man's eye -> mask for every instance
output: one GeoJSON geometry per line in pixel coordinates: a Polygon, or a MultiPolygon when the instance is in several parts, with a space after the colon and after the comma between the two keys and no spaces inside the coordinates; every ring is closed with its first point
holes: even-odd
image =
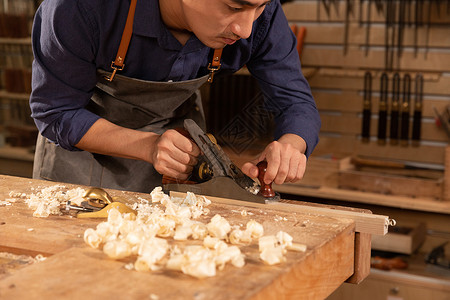
{"type": "Polygon", "coordinates": [[[235,7],[229,6],[229,9],[234,12],[238,12],[242,10],[242,8],[240,7],[235,7]]]}

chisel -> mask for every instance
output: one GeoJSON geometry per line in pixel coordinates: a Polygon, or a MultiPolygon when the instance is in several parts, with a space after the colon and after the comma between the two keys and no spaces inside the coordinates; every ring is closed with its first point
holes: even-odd
{"type": "Polygon", "coordinates": [[[367,18],[366,31],[365,50],[365,54],[366,58],[368,56],[370,40],[370,34],[371,16],[371,6],[372,0],[369,0],[367,4],[367,18]]]}
{"type": "Polygon", "coordinates": [[[381,145],[385,145],[386,143],[387,116],[387,108],[388,86],[388,77],[386,73],[383,73],[381,77],[380,92],[379,110],[378,129],[378,144],[381,145]]]}
{"type": "Polygon", "coordinates": [[[399,121],[399,117],[400,95],[400,75],[397,73],[395,73],[393,78],[392,99],[391,105],[390,124],[390,144],[393,145],[397,145],[399,136],[398,137],[399,121]]]}
{"type": "Polygon", "coordinates": [[[415,94],[414,113],[413,118],[412,141],[412,145],[415,146],[419,146],[420,142],[421,134],[421,121],[422,117],[423,97],[423,77],[421,74],[417,74],[415,80],[415,94]]]}
{"type": "Polygon", "coordinates": [[[350,14],[353,14],[353,0],[346,0],[346,16],[345,20],[344,39],[344,55],[347,55],[348,51],[348,46],[349,40],[348,42],[349,37],[350,19],[350,14]]]}
{"type": "Polygon", "coordinates": [[[414,57],[417,57],[419,45],[418,44],[418,35],[419,27],[423,26],[423,0],[416,0],[415,5],[415,19],[414,38],[414,57]]]}
{"type": "Polygon", "coordinates": [[[400,136],[402,146],[408,146],[409,142],[409,131],[410,103],[410,89],[411,79],[409,74],[405,74],[404,78],[403,87],[403,95],[401,113],[401,138],[400,136]]]}
{"type": "Polygon", "coordinates": [[[362,142],[367,143],[370,141],[370,131],[371,113],[371,109],[372,103],[371,105],[372,77],[371,72],[367,71],[365,74],[364,80],[363,109],[362,132],[362,142]]]}

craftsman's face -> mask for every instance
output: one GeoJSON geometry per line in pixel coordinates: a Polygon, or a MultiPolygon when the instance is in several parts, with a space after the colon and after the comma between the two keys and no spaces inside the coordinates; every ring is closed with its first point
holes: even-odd
{"type": "Polygon", "coordinates": [[[240,39],[245,39],[249,37],[252,31],[253,22],[260,16],[266,6],[271,1],[265,0],[182,0],[183,11],[188,29],[195,34],[200,41],[209,47],[214,48],[222,48],[235,42],[240,39]]]}

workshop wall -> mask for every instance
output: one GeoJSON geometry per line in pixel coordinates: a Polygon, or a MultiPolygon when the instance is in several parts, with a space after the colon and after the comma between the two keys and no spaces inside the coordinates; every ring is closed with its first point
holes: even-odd
{"type": "MultiPolygon", "coordinates": [[[[301,59],[305,72],[311,73],[309,81],[322,118],[321,140],[314,154],[318,155],[342,153],[440,164],[444,163],[444,153],[449,137],[443,127],[437,127],[435,111],[442,114],[450,103],[450,5],[447,1],[350,1],[297,0],[283,5],[285,14],[292,25],[306,28],[306,32],[301,59]],[[393,76],[397,72],[400,78],[399,92],[400,104],[409,93],[404,93],[404,77],[411,77],[408,116],[408,140],[393,144],[390,138],[390,118],[392,103],[393,76]],[[371,102],[370,141],[365,143],[361,137],[364,90],[364,77],[367,71],[371,73],[371,102]],[[423,78],[423,98],[420,141],[412,143],[413,118],[416,99],[415,91],[416,87],[415,80],[419,73],[423,78]],[[380,145],[379,133],[380,79],[384,72],[388,78],[386,114],[386,138],[384,144],[380,145]]],[[[400,106],[400,114],[407,111],[400,106]]],[[[397,127],[400,138],[401,128],[397,127]]]]}

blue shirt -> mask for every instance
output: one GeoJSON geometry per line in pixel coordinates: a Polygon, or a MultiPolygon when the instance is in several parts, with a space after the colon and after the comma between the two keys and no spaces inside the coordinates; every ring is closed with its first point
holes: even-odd
{"type": "MultiPolygon", "coordinates": [[[[96,84],[96,69],[111,71],[111,63],[115,58],[125,24],[130,1],[116,0],[46,0],[40,6],[35,16],[32,34],[32,43],[34,55],[30,103],[32,115],[39,130],[47,138],[65,149],[78,150],[74,147],[99,117],[86,109],[96,84]]],[[[308,84],[301,72],[295,37],[291,31],[279,2],[275,0],[267,6],[261,16],[256,20],[250,37],[225,47],[222,55],[220,75],[235,72],[245,65],[258,81],[267,101],[268,108],[279,113],[275,117],[275,139],[287,133],[300,135],[307,143],[307,157],[318,143],[318,133],[320,129],[320,119],[308,84]]],[[[125,68],[119,74],[135,78],[152,81],[182,81],[201,77],[208,73],[207,67],[212,57],[212,50],[200,42],[193,34],[183,47],[165,26],[160,17],[158,0],[138,0],[133,27],[133,34],[125,61],[125,68]]]]}

